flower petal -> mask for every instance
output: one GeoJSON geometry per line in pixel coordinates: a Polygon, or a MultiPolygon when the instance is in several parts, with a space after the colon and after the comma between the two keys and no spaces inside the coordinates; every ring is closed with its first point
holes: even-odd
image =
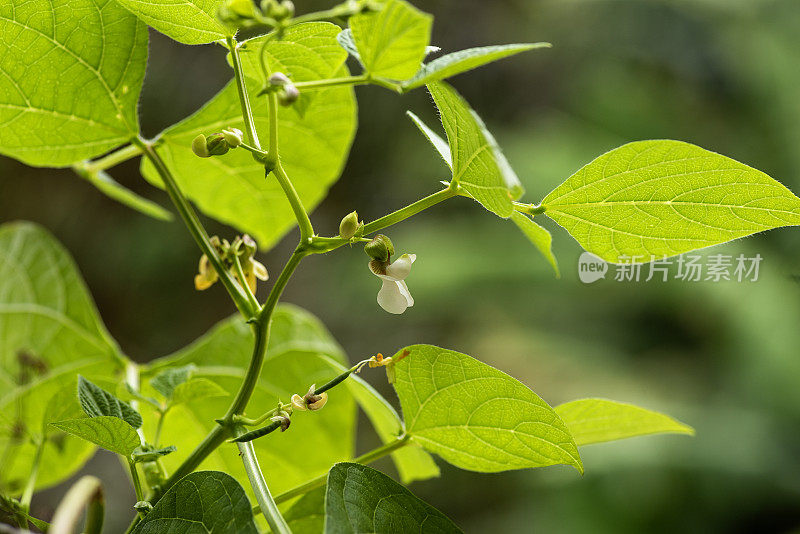
{"type": "Polygon", "coordinates": [[[403,280],[410,274],[412,265],[416,259],[416,254],[404,254],[386,268],[386,274],[397,281],[403,280]]]}
{"type": "Polygon", "coordinates": [[[378,304],[386,311],[393,314],[401,314],[409,307],[409,302],[406,294],[410,298],[407,288],[403,282],[389,281],[384,280],[381,288],[378,294],[377,299],[378,304]]]}

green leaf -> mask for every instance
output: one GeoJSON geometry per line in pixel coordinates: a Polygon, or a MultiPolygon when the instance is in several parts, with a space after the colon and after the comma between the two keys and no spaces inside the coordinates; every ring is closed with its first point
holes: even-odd
{"type": "Polygon", "coordinates": [[[567,427],[549,405],[523,384],[506,374],[464,354],[430,345],[414,345],[401,350],[394,357],[396,375],[395,388],[400,400],[408,432],[413,440],[455,466],[473,471],[492,472],[523,468],[564,464],[573,466],[582,472],[583,468],[575,443],[567,427]]]}
{"type": "MultiPolygon", "coordinates": [[[[236,87],[231,83],[193,116],[166,130],[162,135],[163,143],[158,149],[184,192],[207,214],[254,237],[262,248],[269,248],[296,224],[294,214],[277,181],[271,176],[265,178],[263,166],[255,161],[250,153],[242,149],[232,150],[225,155],[204,159],[196,157],[191,150],[191,141],[200,133],[208,134],[232,126],[244,130],[236,87]]],[[[356,107],[352,87],[335,87],[318,91],[301,118],[293,107],[278,109],[281,161],[307,209],[312,210],[326,195],[328,187],[338,179],[347,157],[356,128],[356,107]]],[[[328,50],[331,42],[336,46],[335,36],[327,35],[306,44],[271,42],[268,47],[269,55],[289,63],[299,57],[310,57],[307,49],[328,50]]],[[[265,137],[270,129],[266,105],[254,106],[256,127],[265,137]]],[[[161,187],[161,180],[149,162],[144,162],[142,172],[149,181],[161,187]]],[[[261,90],[261,84],[247,62],[248,84],[252,95],[261,90]]],[[[346,74],[342,65],[336,74],[346,74]]],[[[267,137],[260,139],[266,147],[267,137]]]]}
{"type": "Polygon", "coordinates": [[[632,142],[606,153],[585,166],[544,198],[546,214],[563,227],[588,251],[609,262],[645,262],[718,244],[774,228],[800,224],[800,200],[788,189],[764,173],[731,159],[684,142],[665,140],[632,142]]]}
{"type": "MultiPolygon", "coordinates": [[[[347,388],[365,413],[384,444],[394,441],[405,432],[405,425],[395,410],[388,401],[366,382],[357,376],[352,375],[344,382],[347,388]]],[[[409,444],[395,451],[391,455],[403,483],[407,484],[417,480],[424,480],[439,476],[440,472],[432,457],[422,448],[414,444],[409,444]]],[[[341,373],[347,368],[331,360],[331,365],[337,367],[341,373]]]]}
{"type": "Polygon", "coordinates": [[[452,87],[443,82],[435,82],[427,86],[434,99],[447,135],[452,161],[453,181],[461,186],[468,195],[499,216],[507,219],[514,211],[512,203],[522,195],[524,190],[483,123],[466,102],[452,87]]]}
{"type": "Polygon", "coordinates": [[[374,76],[398,80],[406,80],[417,73],[426,54],[426,49],[429,43],[433,18],[402,0],[388,0],[379,11],[359,14],[350,18],[349,23],[353,41],[358,51],[358,55],[366,71],[374,76]]]}
{"type": "Polygon", "coordinates": [[[176,446],[170,446],[153,450],[145,450],[140,447],[131,453],[131,458],[135,463],[146,462],[152,462],[177,450],[176,446]]]}
{"type": "Polygon", "coordinates": [[[150,385],[165,398],[171,398],[176,387],[180,386],[189,380],[194,374],[196,370],[196,365],[190,364],[182,367],[166,369],[158,374],[150,380],[150,385]]]}
{"type": "Polygon", "coordinates": [[[364,465],[349,463],[338,463],[329,471],[325,504],[325,534],[353,534],[371,532],[386,534],[402,534],[414,532],[460,533],[460,529],[448,518],[438,510],[418,498],[408,490],[384,474],[364,465]]]}
{"type": "Polygon", "coordinates": [[[141,213],[160,220],[170,221],[173,217],[171,213],[156,203],[142,197],[133,192],[114,180],[107,172],[100,170],[101,171],[90,172],[76,166],[74,169],[77,174],[86,180],[108,197],[141,213]]]}
{"type": "Polygon", "coordinates": [[[175,405],[183,403],[190,403],[200,399],[212,397],[224,397],[230,395],[227,391],[211,380],[204,378],[194,378],[177,386],[173,392],[171,400],[171,405],[175,405]]]}
{"type": "Polygon", "coordinates": [[[450,151],[450,147],[447,142],[443,139],[412,112],[406,111],[407,114],[422,133],[437,151],[452,172],[452,155],[450,151]]]}
{"type": "Polygon", "coordinates": [[[226,473],[213,471],[200,471],[189,474],[171,487],[134,529],[133,534],[191,534],[202,533],[227,534],[257,534],[249,501],[241,485],[232,477],[226,473]]]}
{"type": "MultiPolygon", "coordinates": [[[[271,35],[247,41],[240,53],[240,57],[245,75],[258,82],[260,87],[266,86],[266,81],[260,60],[262,45],[266,39],[270,43],[265,50],[264,58],[271,72],[282,72],[291,78],[293,82],[316,81],[330,78],[342,68],[348,54],[338,44],[337,38],[341,31],[340,27],[326,22],[315,22],[292,26],[284,30],[279,41],[271,35]]],[[[304,116],[311,102],[317,95],[318,91],[301,92],[299,98],[291,107],[299,116],[304,116]]]]}
{"type": "Polygon", "coordinates": [[[135,429],[141,427],[143,422],[140,414],[130,405],[81,376],[78,376],[78,396],[81,406],[86,414],[91,417],[106,416],[116,417],[124,421],[135,429]]]}
{"type": "Polygon", "coordinates": [[[511,216],[512,221],[523,233],[551,265],[555,273],[556,277],[560,278],[560,274],[557,261],[552,251],[552,237],[549,231],[535,223],[529,216],[515,211],[511,216]]]}
{"type": "Polygon", "coordinates": [[[291,531],[299,534],[306,533],[318,533],[322,532],[324,528],[325,512],[325,501],[326,487],[320,487],[305,494],[292,505],[283,515],[291,531]]]}
{"type": "Polygon", "coordinates": [[[557,406],[555,410],[567,426],[575,440],[576,444],[580,446],[651,434],[668,433],[676,433],[694,435],[694,429],[664,414],[646,409],[630,404],[603,399],[590,398],[576,400],[557,406]]]}
{"type": "MultiPolygon", "coordinates": [[[[278,494],[324,473],[337,461],[351,458],[354,450],[356,411],[352,396],[346,388],[335,388],[323,410],[311,413],[296,413],[287,432],[258,439],[253,442],[261,464],[271,466],[264,474],[273,493],[278,494]],[[287,461],[286,458],[302,458],[302,461],[287,461]]],[[[294,393],[304,394],[312,383],[323,384],[336,373],[329,360],[344,364],[345,360],[340,348],[314,317],[302,310],[288,306],[280,306],[274,314],[266,360],[246,415],[253,418],[275,408],[279,399],[287,403],[294,393]]],[[[198,367],[194,377],[211,379],[230,395],[235,394],[241,384],[253,349],[252,329],[239,316],[220,323],[205,336],[176,354],[153,362],[142,370],[143,377],[151,376],[165,369],[193,364],[198,367]]],[[[162,461],[168,471],[173,471],[216,424],[213,419],[226,412],[231,398],[221,397],[207,397],[172,407],[169,411],[162,432],[162,442],[178,446],[178,452],[165,457],[162,461]]],[[[210,455],[200,468],[222,470],[241,480],[247,479],[234,445],[225,444],[210,455]]],[[[158,419],[156,411],[148,411],[144,414],[146,435],[153,435],[158,419]]]]}
{"type": "Polygon", "coordinates": [[[67,420],[51,423],[55,428],[93,443],[105,449],[128,458],[141,444],[139,436],[133,427],[118,417],[105,415],[92,417],[67,420]]]}
{"type": "Polygon", "coordinates": [[[71,0],[67,2],[54,2],[50,0],[5,0],[0,7],[0,100],[0,153],[35,166],[64,166],[100,155],[138,135],[137,103],[145,71],[148,39],[146,26],[112,0],[71,0]]]}
{"type": "MultiPolygon", "coordinates": [[[[74,263],[62,246],[46,230],[29,223],[9,223],[0,226],[0,448],[8,458],[0,471],[0,485],[13,494],[21,491],[33,465],[37,438],[45,436],[47,425],[50,421],[81,416],[81,410],[75,395],[77,373],[94,378],[112,377],[120,368],[121,357],[117,347],[100,320],[97,311],[74,263]],[[22,439],[13,438],[20,431],[22,439]]],[[[49,487],[72,475],[91,455],[96,448],[80,439],[50,431],[45,444],[36,488],[49,487]]]]}
{"type": "Polygon", "coordinates": [[[539,48],[549,48],[551,43],[531,43],[527,44],[513,44],[472,48],[448,54],[438,58],[426,64],[409,80],[402,83],[402,87],[406,91],[423,86],[434,81],[445,79],[495,61],[529,50],[539,48]]]}
{"type": "Polygon", "coordinates": [[[217,17],[217,10],[221,0],[116,0],[150,26],[177,41],[185,44],[194,45],[210,43],[227,37],[233,33],[220,23],[217,17]]]}

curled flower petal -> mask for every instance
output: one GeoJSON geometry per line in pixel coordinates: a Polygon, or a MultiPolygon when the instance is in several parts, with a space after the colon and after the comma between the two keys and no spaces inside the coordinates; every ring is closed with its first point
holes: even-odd
{"type": "Polygon", "coordinates": [[[381,288],[378,294],[377,299],[378,304],[386,311],[393,314],[402,314],[408,307],[413,306],[414,302],[404,281],[390,281],[384,280],[381,288]]]}
{"type": "Polygon", "coordinates": [[[403,254],[390,265],[386,267],[386,275],[397,281],[402,281],[410,274],[412,265],[416,259],[416,254],[403,254]]]}
{"type": "Polygon", "coordinates": [[[308,408],[306,404],[305,399],[297,394],[293,394],[291,398],[291,403],[294,409],[301,411],[306,411],[308,408]]]}

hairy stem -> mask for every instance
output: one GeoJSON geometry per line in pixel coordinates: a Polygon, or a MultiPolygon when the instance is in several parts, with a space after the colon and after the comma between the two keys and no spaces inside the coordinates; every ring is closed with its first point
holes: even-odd
{"type": "Polygon", "coordinates": [[[111,168],[123,162],[142,154],[143,152],[142,148],[136,144],[131,144],[117,150],[99,159],[84,164],[83,169],[91,173],[111,168]]]}
{"type": "Polygon", "coordinates": [[[262,510],[271,530],[275,534],[291,534],[291,530],[278,509],[277,505],[270,492],[259,466],[257,457],[253,446],[251,442],[238,443],[239,450],[246,471],[257,500],[260,510],[262,510]]]}
{"type": "Polygon", "coordinates": [[[239,55],[238,45],[232,37],[227,37],[227,45],[230,52],[237,89],[242,110],[242,114],[248,139],[254,148],[260,150],[261,148],[253,117],[248,93],[239,55]]]}
{"type": "Polygon", "coordinates": [[[167,192],[185,224],[203,253],[207,256],[210,262],[215,269],[222,283],[230,295],[240,312],[249,319],[256,315],[257,310],[253,309],[246,296],[223,264],[211,242],[208,235],[191,206],[182,193],[171,172],[152,145],[152,144],[138,138],[136,142],[144,154],[152,163],[161,177],[167,192]]]}
{"type": "Polygon", "coordinates": [[[302,243],[309,243],[314,235],[314,231],[308,215],[291,181],[279,161],[273,170],[273,172],[291,205],[298,223],[300,230],[302,243]]]}
{"type": "Polygon", "coordinates": [[[337,86],[348,85],[357,85],[364,84],[369,82],[369,77],[366,73],[361,75],[310,81],[300,82],[295,82],[294,84],[296,88],[303,90],[319,89],[337,86]]]}
{"type": "Polygon", "coordinates": [[[100,534],[102,530],[104,511],[104,499],[101,482],[95,477],[86,475],[73,485],[59,504],[56,510],[48,533],[53,534],[72,534],[78,525],[84,508],[86,509],[86,518],[83,533],[88,534],[100,534]]]}

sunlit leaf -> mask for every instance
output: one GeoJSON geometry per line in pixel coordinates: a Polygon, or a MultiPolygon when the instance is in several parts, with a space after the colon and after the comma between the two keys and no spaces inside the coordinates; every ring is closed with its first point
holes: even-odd
{"type": "Polygon", "coordinates": [[[78,396],[81,406],[85,413],[91,417],[106,416],[116,417],[124,421],[135,429],[141,427],[142,423],[141,415],[127,403],[117,398],[117,397],[81,376],[78,376],[78,396]]]}
{"type": "Polygon", "coordinates": [[[189,474],[171,487],[134,529],[132,534],[197,534],[204,533],[225,534],[257,534],[258,531],[253,521],[250,503],[241,485],[232,477],[224,472],[208,471],[200,471],[189,474]]]}
{"type": "Polygon", "coordinates": [[[427,86],[434,99],[447,135],[452,161],[453,181],[461,186],[468,195],[480,203],[487,209],[504,218],[508,218],[514,212],[512,202],[522,195],[524,190],[483,123],[466,102],[453,88],[443,82],[435,82],[427,86]]]}
{"type": "Polygon", "coordinates": [[[0,123],[0,152],[34,166],[64,166],[99,155],[129,140],[138,133],[137,102],[144,76],[148,49],[147,27],[113,0],[75,0],[56,2],[49,0],[4,0],[0,6],[0,123]]]}
{"type": "Polygon", "coordinates": [[[450,169],[452,170],[452,155],[450,151],[450,147],[446,141],[428,126],[418,117],[413,113],[407,110],[407,114],[418,128],[437,151],[450,169]]]}
{"type": "Polygon", "coordinates": [[[205,44],[224,39],[233,33],[220,23],[217,17],[217,10],[222,1],[218,0],[115,0],[121,5],[128,9],[151,27],[179,42],[190,45],[205,44]]]}
{"type": "Polygon", "coordinates": [[[555,410],[567,426],[579,446],[652,434],[667,433],[694,434],[694,429],[664,414],[646,409],[630,404],[603,399],[580,399],[557,406],[555,410]]]}
{"type": "Polygon", "coordinates": [[[142,444],[135,429],[119,417],[104,415],[100,416],[67,420],[51,423],[55,427],[74,436],[81,438],[112,452],[122,455],[127,458],[142,444]]]}
{"type": "MultiPolygon", "coordinates": [[[[163,144],[157,147],[185,193],[207,214],[254,236],[262,248],[269,248],[296,224],[295,216],[279,184],[273,176],[266,177],[263,166],[254,160],[250,153],[242,149],[232,150],[225,155],[204,159],[196,157],[191,150],[191,141],[200,133],[209,134],[229,126],[244,130],[237,90],[232,82],[199,111],[191,117],[165,131],[162,136],[163,144]]],[[[338,179],[349,151],[356,124],[356,107],[352,87],[334,87],[316,91],[302,118],[293,107],[281,107],[278,114],[281,161],[306,208],[313,209],[326,195],[328,187],[338,179]]],[[[329,50],[331,41],[337,47],[335,36],[326,34],[314,40],[292,46],[282,41],[269,44],[268,51],[272,56],[290,64],[301,62],[303,57],[317,66],[319,57],[307,50],[329,50]]],[[[267,107],[262,100],[254,109],[256,126],[262,135],[261,143],[267,147],[269,127],[267,107]]],[[[253,96],[261,89],[260,74],[251,72],[255,64],[248,59],[248,85],[253,96]]],[[[146,161],[142,166],[145,177],[156,185],[161,185],[161,180],[150,164],[146,161]]],[[[346,74],[345,70],[338,70],[338,75],[346,74]]]]}
{"type": "Polygon", "coordinates": [[[606,153],[585,166],[544,198],[546,214],[567,230],[586,250],[607,261],[617,263],[650,261],[729,241],[755,233],[783,226],[800,225],[800,199],[785,187],[764,173],[734,160],[687,143],[668,140],[632,142],[606,153]]]}
{"type": "Polygon", "coordinates": [[[413,440],[457,467],[469,470],[487,472],[562,464],[570,465],[582,472],[583,468],[575,443],[567,427],[549,405],[523,384],[506,374],[464,354],[430,345],[414,345],[401,350],[393,358],[403,358],[395,364],[396,377],[395,388],[400,399],[407,430],[413,440]]]}
{"type": "Polygon", "coordinates": [[[150,385],[165,398],[171,398],[175,389],[179,386],[190,380],[196,370],[196,365],[190,364],[186,366],[166,369],[158,374],[150,380],[150,385]]]}
{"type": "Polygon", "coordinates": [[[418,71],[425,56],[430,38],[433,17],[418,10],[403,0],[390,0],[382,4],[380,11],[359,14],[350,18],[349,23],[353,41],[358,52],[358,56],[366,71],[374,76],[398,80],[404,80],[412,77],[418,71]]]}
{"type": "Polygon", "coordinates": [[[552,251],[552,237],[549,231],[539,225],[528,216],[518,212],[514,212],[511,216],[512,221],[523,233],[528,239],[545,258],[549,262],[558,278],[560,274],[557,261],[552,251]]]}
{"type": "Polygon", "coordinates": [[[30,473],[36,450],[34,440],[47,434],[37,484],[40,489],[57,483],[74,473],[95,450],[94,446],[82,440],[47,429],[47,423],[60,419],[79,417],[81,412],[76,395],[77,373],[94,378],[111,377],[120,367],[119,350],[101,322],[90,296],[73,262],[65,250],[43,229],[29,223],[11,223],[0,226],[0,450],[6,451],[6,461],[0,471],[0,484],[13,493],[21,490],[30,473]]]}
{"type": "Polygon", "coordinates": [[[193,401],[210,397],[224,397],[230,394],[214,382],[206,378],[194,378],[177,386],[173,392],[171,402],[172,406],[183,403],[189,403],[193,401]]]}
{"type": "Polygon", "coordinates": [[[438,80],[442,80],[512,55],[532,49],[550,47],[550,43],[530,43],[526,44],[515,44],[472,48],[451,53],[440,57],[426,64],[409,80],[402,83],[403,90],[410,90],[438,80]]]}
{"type": "Polygon", "coordinates": [[[408,490],[384,474],[364,465],[349,463],[338,463],[329,471],[325,504],[325,534],[354,534],[370,532],[389,534],[403,534],[412,532],[461,533],[462,531],[448,518],[435,508],[421,500],[408,490]]]}
{"type": "Polygon", "coordinates": [[[299,499],[287,510],[282,514],[291,530],[296,533],[320,533],[324,530],[325,510],[325,501],[326,487],[323,486],[307,493],[299,499]]]}

